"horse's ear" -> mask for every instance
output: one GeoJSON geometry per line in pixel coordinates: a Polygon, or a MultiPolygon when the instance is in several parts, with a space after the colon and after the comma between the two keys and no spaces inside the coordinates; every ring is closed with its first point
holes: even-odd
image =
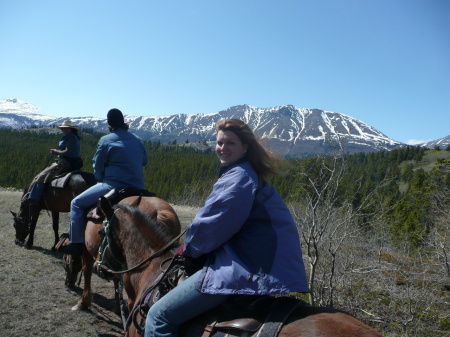
{"type": "Polygon", "coordinates": [[[111,219],[114,213],[113,209],[108,199],[102,196],[101,195],[99,205],[101,210],[106,217],[107,219],[111,219]]]}
{"type": "Polygon", "coordinates": [[[13,212],[14,211],[10,211],[14,218],[16,218],[17,217],[17,213],[13,212]]]}
{"type": "Polygon", "coordinates": [[[139,195],[139,197],[129,205],[136,207],[140,204],[142,197],[142,195],[139,195]]]}

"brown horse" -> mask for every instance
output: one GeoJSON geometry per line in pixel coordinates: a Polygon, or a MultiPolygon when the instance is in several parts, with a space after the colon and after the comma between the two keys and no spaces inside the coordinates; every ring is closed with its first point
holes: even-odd
{"type": "MultiPolygon", "coordinates": [[[[98,219],[89,218],[86,225],[85,234],[85,245],[82,256],[82,270],[84,278],[84,286],[81,298],[71,310],[87,310],[92,304],[91,280],[94,266],[94,262],[98,254],[101,242],[99,232],[103,226],[103,221],[98,219]]],[[[166,228],[168,237],[175,237],[180,231],[180,222],[173,208],[166,202],[156,197],[140,197],[134,196],[125,198],[118,203],[123,207],[134,205],[139,208],[140,212],[153,221],[157,221],[160,228],[166,228]]],[[[135,300],[139,294],[134,291],[143,286],[136,283],[138,279],[135,273],[125,273],[123,276],[123,283],[128,296],[128,306],[132,308],[135,300]]],[[[136,235],[134,229],[130,229],[129,244],[141,247],[143,243],[149,240],[148,235],[154,235],[146,231],[136,235]]],[[[118,313],[119,295],[118,290],[118,278],[114,276],[116,301],[115,312],[118,313]]],[[[126,237],[127,228],[122,228],[122,234],[126,237]]],[[[131,266],[134,261],[127,261],[127,264],[131,266]]],[[[77,276],[70,275],[73,280],[77,276]]],[[[147,277],[143,277],[141,281],[145,281],[147,277]]],[[[142,254],[147,252],[143,249],[142,254]]],[[[102,198],[107,203],[106,199],[102,198]]],[[[102,273],[98,272],[99,276],[102,273]]]]}
{"type": "MultiPolygon", "coordinates": [[[[102,211],[107,217],[109,244],[115,258],[123,268],[129,268],[136,265],[141,265],[138,269],[126,274],[125,287],[129,297],[129,312],[136,312],[135,322],[141,322],[140,310],[133,310],[134,305],[138,303],[149,287],[154,284],[161,272],[160,267],[166,260],[172,256],[171,252],[161,253],[161,248],[167,246],[175,235],[174,229],[176,215],[170,211],[164,218],[159,212],[148,213],[146,206],[141,205],[138,207],[121,204],[113,207],[103,198],[101,204],[102,211]],[[146,256],[155,256],[154,260],[147,259],[145,264],[140,263],[146,256]]],[[[346,313],[331,308],[315,307],[304,304],[298,299],[298,305],[285,321],[278,336],[289,337],[345,337],[353,336],[364,337],[378,337],[382,336],[372,328],[346,313]]],[[[134,323],[129,325],[125,336],[131,337],[140,336],[134,323]]],[[[203,333],[196,334],[190,333],[196,329],[190,329],[185,326],[180,333],[181,336],[199,336],[203,333]]],[[[190,325],[195,325],[196,318],[190,325]]]]}
{"type": "MultiPolygon", "coordinates": [[[[19,245],[25,245],[25,248],[32,249],[34,241],[34,233],[39,216],[42,209],[51,211],[52,217],[52,223],[54,234],[54,246],[59,241],[59,212],[70,212],[70,206],[72,199],[96,183],[94,175],[91,173],[79,171],[71,174],[68,182],[62,188],[50,186],[51,184],[45,188],[43,195],[37,207],[30,207],[30,200],[25,197],[29,193],[30,185],[24,190],[20,207],[18,214],[11,211],[14,219],[14,225],[16,233],[15,238],[15,243],[19,245]],[[28,235],[27,243],[24,242],[28,235]]],[[[52,250],[55,249],[53,245],[52,250]]]]}

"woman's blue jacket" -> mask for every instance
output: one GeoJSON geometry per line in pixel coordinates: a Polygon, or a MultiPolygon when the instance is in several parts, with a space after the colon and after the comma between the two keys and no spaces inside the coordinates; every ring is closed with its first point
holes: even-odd
{"type": "Polygon", "coordinates": [[[259,184],[258,176],[249,162],[233,164],[228,167],[222,167],[221,174],[205,204],[199,211],[187,231],[184,246],[184,254],[194,258],[210,254],[198,282],[197,287],[202,293],[219,294],[247,294],[252,295],[275,294],[294,292],[308,292],[308,287],[297,228],[288,208],[274,188],[265,183],[259,184]]]}

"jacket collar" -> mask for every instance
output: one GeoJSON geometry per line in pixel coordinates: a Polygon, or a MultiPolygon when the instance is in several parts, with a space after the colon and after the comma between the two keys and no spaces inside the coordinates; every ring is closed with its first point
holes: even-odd
{"type": "Polygon", "coordinates": [[[221,176],[227,171],[233,167],[245,163],[249,163],[249,159],[247,154],[245,155],[233,163],[228,165],[222,165],[220,168],[219,173],[219,177],[221,176]]]}

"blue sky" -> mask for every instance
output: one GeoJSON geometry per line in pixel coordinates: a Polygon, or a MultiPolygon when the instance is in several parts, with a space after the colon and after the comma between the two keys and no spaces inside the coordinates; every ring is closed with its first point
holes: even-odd
{"type": "Polygon", "coordinates": [[[66,117],[92,116],[105,117],[108,110],[114,106],[131,116],[213,113],[243,103],[264,108],[290,104],[300,108],[315,108],[342,113],[361,120],[396,140],[411,143],[444,137],[450,134],[450,0],[139,0],[120,1],[112,0],[39,0],[0,0],[0,99],[17,98],[35,105],[48,115],[66,117]]]}

